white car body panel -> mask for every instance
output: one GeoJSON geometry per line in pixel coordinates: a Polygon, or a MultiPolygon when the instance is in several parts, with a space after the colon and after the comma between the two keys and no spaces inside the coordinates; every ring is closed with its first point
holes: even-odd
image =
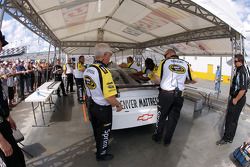
{"type": "Polygon", "coordinates": [[[118,112],[116,112],[115,108],[113,111],[113,119],[112,128],[113,130],[118,129],[128,128],[146,125],[156,123],[157,117],[157,110],[158,94],[158,90],[155,88],[148,88],[140,89],[142,88],[134,89],[134,88],[130,90],[121,90],[120,95],[121,96],[117,99],[122,103],[123,107],[122,111],[118,112]]]}
{"type": "Polygon", "coordinates": [[[116,113],[116,108],[113,108],[113,113],[112,128],[113,130],[120,129],[136,127],[156,123],[157,117],[158,90],[157,85],[149,85],[144,83],[142,84],[137,83],[134,79],[128,76],[123,70],[119,69],[113,69],[113,71],[111,70],[116,85],[121,88],[118,88],[119,96],[117,99],[119,100],[123,107],[122,111],[116,113]]]}

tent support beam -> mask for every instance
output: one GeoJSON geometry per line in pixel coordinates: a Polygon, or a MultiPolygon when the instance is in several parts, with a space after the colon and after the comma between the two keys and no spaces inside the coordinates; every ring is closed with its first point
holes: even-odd
{"type": "Polygon", "coordinates": [[[226,25],[225,22],[224,22],[220,19],[204,8],[191,1],[187,0],[155,0],[155,2],[159,2],[168,5],[170,7],[174,7],[182,10],[192,14],[208,21],[218,26],[219,25],[226,25]]]}
{"type": "MultiPolygon", "coordinates": [[[[99,42],[93,41],[62,41],[61,46],[64,47],[93,47],[99,42]]],[[[131,43],[125,43],[113,42],[101,41],[104,43],[108,43],[111,47],[116,48],[137,48],[137,44],[131,43]]]]}
{"type": "MultiPolygon", "coordinates": [[[[212,39],[229,38],[236,35],[236,31],[232,31],[230,32],[227,27],[228,26],[213,26],[215,27],[211,27],[197,30],[191,32],[187,32],[176,34],[174,35],[161,38],[152,40],[146,42],[140,43],[134,44],[136,43],[126,43],[112,42],[102,41],[106,43],[107,43],[111,45],[111,47],[118,48],[129,48],[140,49],[150,47],[165,45],[176,43],[187,42],[201,40],[212,39]]],[[[62,47],[94,47],[97,42],[95,41],[63,41],[61,44],[62,47]]]]}
{"type": "Polygon", "coordinates": [[[85,31],[75,34],[71,34],[73,35],[66,36],[60,39],[60,40],[64,40],[70,38],[80,35],[81,35],[91,32],[99,30],[97,29],[92,29],[90,30],[85,31]]]}
{"type": "MultiPolygon", "coordinates": [[[[51,42],[49,45],[49,49],[47,59],[47,64],[46,69],[47,67],[46,72],[46,81],[49,81],[49,64],[50,54],[51,46],[51,42]]],[[[56,52],[56,51],[55,50],[55,52],[56,52]]]]}
{"type": "Polygon", "coordinates": [[[210,27],[192,31],[193,32],[185,32],[169,36],[161,38],[148,41],[140,44],[139,48],[144,48],[156,46],[165,45],[176,43],[187,42],[201,40],[212,39],[227,38],[231,37],[232,33],[233,32],[229,32],[227,26],[213,26],[215,27],[210,27]]]}
{"type": "Polygon", "coordinates": [[[132,39],[124,36],[108,30],[107,29],[103,29],[103,30],[112,34],[120,37],[133,42],[138,43],[138,41],[132,39]]]}

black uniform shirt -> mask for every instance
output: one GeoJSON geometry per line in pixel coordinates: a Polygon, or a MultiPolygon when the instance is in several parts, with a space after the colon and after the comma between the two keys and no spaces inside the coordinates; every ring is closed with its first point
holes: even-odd
{"type": "Polygon", "coordinates": [[[62,75],[63,69],[61,65],[55,65],[53,69],[54,73],[56,77],[60,77],[62,75]]]}
{"type": "Polygon", "coordinates": [[[0,116],[3,118],[7,118],[9,115],[9,109],[7,96],[5,94],[4,90],[2,88],[2,84],[0,79],[0,116]]]}
{"type": "Polygon", "coordinates": [[[236,97],[238,94],[240,90],[246,90],[247,92],[247,74],[246,69],[243,64],[242,66],[241,66],[237,68],[234,76],[233,77],[232,84],[230,90],[230,94],[232,97],[236,97]]]}

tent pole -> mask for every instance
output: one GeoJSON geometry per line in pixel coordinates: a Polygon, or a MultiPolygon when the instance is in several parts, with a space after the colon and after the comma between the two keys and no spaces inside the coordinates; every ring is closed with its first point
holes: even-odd
{"type": "Polygon", "coordinates": [[[3,5],[0,15],[0,29],[2,29],[2,24],[4,16],[6,4],[6,0],[2,1],[3,3],[3,4],[2,7],[3,5]]]}
{"type": "Polygon", "coordinates": [[[49,59],[50,55],[51,43],[49,45],[49,49],[47,58],[47,62],[46,73],[46,81],[50,80],[49,79],[48,77],[49,71],[49,59]]]}
{"type": "Polygon", "coordinates": [[[55,65],[56,55],[56,46],[54,46],[54,54],[53,63],[53,67],[55,65]]]}
{"type": "Polygon", "coordinates": [[[122,52],[122,64],[123,62],[123,55],[124,57],[123,53],[123,49],[122,52]]]}
{"type": "Polygon", "coordinates": [[[59,59],[61,60],[62,55],[62,51],[60,46],[59,51],[59,59]]]}
{"type": "Polygon", "coordinates": [[[222,69],[222,56],[220,56],[220,67],[219,71],[220,69],[219,74],[220,72],[219,79],[218,83],[219,81],[219,89],[217,93],[217,100],[219,97],[219,95],[221,91],[221,83],[222,69]]]}

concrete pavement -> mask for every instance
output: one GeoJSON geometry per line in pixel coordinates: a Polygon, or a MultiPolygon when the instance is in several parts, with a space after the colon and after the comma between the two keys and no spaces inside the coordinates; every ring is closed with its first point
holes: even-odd
{"type": "MultiPolygon", "coordinates": [[[[84,123],[81,109],[81,105],[77,103],[76,94],[71,94],[67,97],[62,97],[58,99],[55,95],[53,100],[56,100],[57,105],[54,112],[45,112],[45,122],[50,123],[50,127],[32,127],[34,122],[30,104],[23,102],[13,109],[11,113],[16,121],[18,126],[25,136],[24,149],[35,156],[34,158],[26,157],[27,166],[32,167],[47,167],[51,166],[74,167],[95,167],[103,166],[108,167],[143,166],[148,167],[152,166],[156,167],[160,166],[179,167],[232,167],[236,165],[232,162],[229,157],[232,152],[245,141],[250,138],[250,127],[248,113],[244,113],[240,118],[237,133],[233,143],[222,146],[216,146],[215,142],[219,139],[223,120],[223,113],[205,107],[201,115],[193,114],[194,102],[185,99],[184,105],[181,112],[181,116],[174,135],[172,143],[169,147],[165,147],[161,144],[156,144],[150,139],[154,129],[153,125],[113,131],[111,142],[110,152],[114,154],[115,158],[111,161],[107,162],[97,162],[95,159],[95,144],[90,123],[84,123]]],[[[201,81],[200,84],[204,86],[206,82],[201,81]]],[[[40,114],[38,123],[42,123],[40,114]]]]}

